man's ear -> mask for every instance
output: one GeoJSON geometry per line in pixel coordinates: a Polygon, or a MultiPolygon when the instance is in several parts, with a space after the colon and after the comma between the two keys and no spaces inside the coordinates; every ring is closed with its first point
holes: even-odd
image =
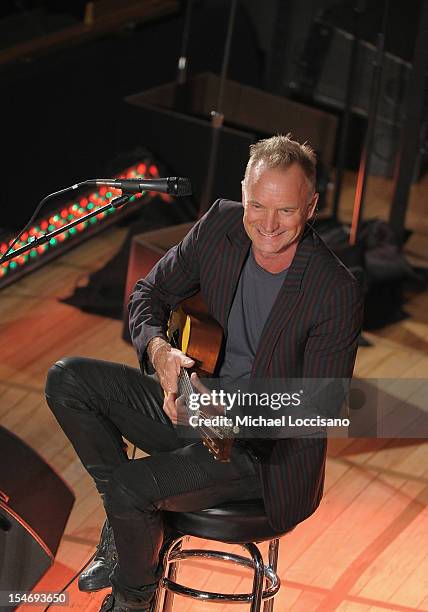
{"type": "Polygon", "coordinates": [[[319,193],[315,193],[309,206],[308,214],[307,219],[312,219],[317,209],[317,205],[319,197],[319,193]]]}
{"type": "Polygon", "coordinates": [[[241,200],[244,207],[245,205],[245,180],[242,180],[241,183],[241,200]]]}

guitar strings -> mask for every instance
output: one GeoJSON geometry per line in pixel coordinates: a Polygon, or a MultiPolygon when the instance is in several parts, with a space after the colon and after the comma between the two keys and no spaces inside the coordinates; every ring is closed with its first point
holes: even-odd
{"type": "MultiPolygon", "coordinates": [[[[189,400],[190,396],[194,391],[188,372],[185,368],[181,368],[178,380],[178,386],[180,395],[184,396],[186,400],[189,400]]],[[[209,426],[202,424],[197,427],[206,437],[213,446],[217,446],[215,442],[215,438],[220,439],[226,438],[222,431],[209,426]]],[[[173,348],[178,348],[177,342],[172,334],[170,343],[175,347],[173,348]]],[[[199,410],[198,414],[204,418],[209,418],[209,415],[203,411],[199,410]]],[[[187,413],[189,415],[191,414],[187,405],[187,402],[184,402],[187,413]]]]}

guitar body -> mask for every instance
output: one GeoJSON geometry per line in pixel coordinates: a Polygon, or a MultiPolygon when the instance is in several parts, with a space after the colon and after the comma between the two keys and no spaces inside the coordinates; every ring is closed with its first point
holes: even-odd
{"type": "Polygon", "coordinates": [[[195,370],[202,376],[206,377],[214,374],[219,357],[223,338],[223,331],[221,327],[210,315],[200,293],[182,302],[178,308],[171,315],[168,328],[168,336],[178,335],[177,348],[194,360],[196,364],[195,370]]]}
{"type": "MultiPolygon", "coordinates": [[[[194,360],[196,365],[193,369],[201,377],[208,377],[214,375],[220,354],[223,338],[223,331],[221,327],[210,315],[200,293],[182,302],[178,308],[171,313],[168,328],[168,337],[172,345],[179,349],[188,356],[194,360]]],[[[229,433],[219,428],[204,427],[199,429],[203,443],[218,461],[226,462],[230,460],[230,455],[233,443],[233,438],[229,433]]],[[[188,377],[188,371],[183,368],[180,377],[188,377]]]]}

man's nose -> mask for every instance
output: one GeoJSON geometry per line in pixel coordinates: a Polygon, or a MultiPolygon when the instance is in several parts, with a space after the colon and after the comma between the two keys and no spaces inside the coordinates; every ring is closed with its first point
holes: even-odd
{"type": "Polygon", "coordinates": [[[278,228],[279,227],[279,223],[278,212],[275,210],[268,210],[265,216],[263,226],[264,224],[264,228],[263,228],[266,233],[271,233],[275,232],[278,228]]]}

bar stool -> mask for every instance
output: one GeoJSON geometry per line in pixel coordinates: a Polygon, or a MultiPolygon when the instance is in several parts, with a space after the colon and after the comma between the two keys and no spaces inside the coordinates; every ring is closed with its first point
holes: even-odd
{"type": "Polygon", "coordinates": [[[263,601],[263,612],[273,612],[274,598],[280,587],[280,580],[276,573],[279,547],[279,538],[287,532],[278,533],[269,525],[262,500],[249,500],[223,504],[213,508],[191,512],[164,512],[164,518],[169,527],[181,534],[171,541],[163,556],[163,575],[160,581],[152,612],[172,612],[173,600],[175,594],[193,598],[200,601],[208,601],[222,603],[250,603],[250,612],[259,612],[263,601]],[[196,557],[228,561],[253,569],[253,588],[251,593],[225,594],[194,589],[180,584],[176,582],[179,563],[187,559],[196,557]],[[182,543],[185,536],[190,536],[232,544],[240,544],[249,552],[251,559],[243,556],[214,550],[196,549],[182,550],[182,543]],[[261,553],[255,543],[269,541],[269,557],[268,564],[264,565],[261,553]],[[161,603],[163,593],[165,595],[162,608],[161,603]],[[266,578],[266,590],[262,589],[266,578]]]}

